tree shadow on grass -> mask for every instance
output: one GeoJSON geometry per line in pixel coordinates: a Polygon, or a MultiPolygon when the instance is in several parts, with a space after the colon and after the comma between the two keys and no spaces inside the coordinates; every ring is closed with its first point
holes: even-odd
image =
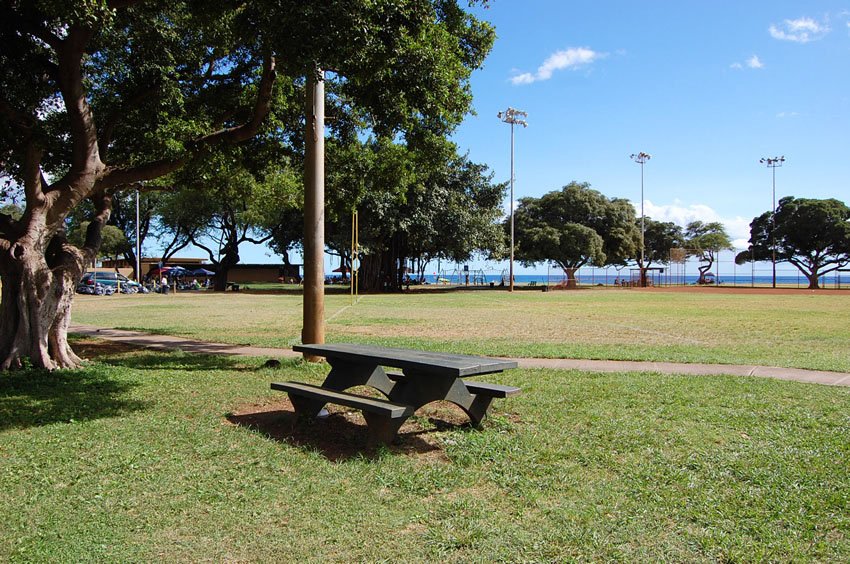
{"type": "MultiPolygon", "coordinates": [[[[368,445],[368,430],[361,413],[331,405],[325,406],[331,413],[326,417],[313,419],[297,418],[290,402],[286,398],[271,405],[261,406],[247,406],[236,413],[228,414],[226,418],[231,424],[246,428],[273,440],[299,447],[305,450],[319,453],[330,461],[343,461],[354,458],[377,458],[385,448],[368,445]]],[[[448,461],[438,437],[439,432],[458,428],[475,432],[464,415],[460,420],[455,413],[446,417],[444,412],[431,411],[428,405],[402,425],[396,440],[385,449],[394,453],[442,461],[448,461]]]]}
{"type": "Polygon", "coordinates": [[[146,402],[128,399],[126,394],[138,384],[117,380],[94,368],[71,371],[24,370],[8,373],[0,373],[0,431],[36,427],[57,423],[92,420],[120,416],[145,409],[146,402]]]}
{"type": "Polygon", "coordinates": [[[240,372],[256,369],[246,365],[245,359],[241,357],[225,355],[203,354],[189,352],[156,350],[129,344],[94,338],[74,338],[73,343],[74,350],[82,357],[96,359],[103,364],[141,370],[172,370],[191,371],[224,370],[240,372]]]}
{"type": "Polygon", "coordinates": [[[99,359],[103,363],[114,366],[119,366],[139,370],[170,370],[193,371],[225,370],[235,372],[252,371],[256,369],[245,365],[244,359],[236,357],[175,352],[142,351],[135,354],[111,358],[99,359]]]}

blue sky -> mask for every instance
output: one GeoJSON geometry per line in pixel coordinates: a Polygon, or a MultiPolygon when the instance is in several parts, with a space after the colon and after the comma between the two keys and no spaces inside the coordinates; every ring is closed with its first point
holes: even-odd
{"type": "MultiPolygon", "coordinates": [[[[629,198],[640,210],[640,168],[628,155],[644,150],[653,157],[645,166],[645,209],[648,216],[681,224],[694,219],[722,221],[738,246],[745,247],[750,220],[771,208],[771,171],[759,163],[760,157],[786,156],[785,165],[776,171],[776,195],[850,200],[850,1],[658,1],[642,2],[604,1],[494,0],[488,9],[475,8],[476,15],[495,24],[498,37],[483,70],[475,72],[472,82],[476,115],[468,117],[454,137],[462,151],[468,151],[472,160],[489,165],[497,181],[507,181],[510,174],[510,127],[496,117],[509,106],[527,111],[529,127],[516,129],[516,197],[539,196],[575,180],[588,183],[607,196],[629,198]]],[[[255,251],[244,253],[242,262],[276,262],[275,258],[255,251]]]]}
{"type": "Polygon", "coordinates": [[[771,171],[759,164],[759,158],[786,155],[785,165],[777,171],[776,195],[850,200],[850,2],[580,2],[532,1],[520,3],[497,0],[490,9],[477,11],[496,25],[498,39],[484,69],[472,79],[477,115],[467,119],[455,137],[461,147],[468,150],[473,160],[489,164],[499,180],[510,178],[509,125],[500,122],[496,114],[510,106],[527,111],[529,127],[516,129],[516,196],[540,196],[573,180],[586,181],[607,196],[629,198],[640,208],[640,168],[628,155],[644,150],[653,156],[645,166],[645,208],[648,216],[683,223],[691,219],[718,220],[744,246],[751,218],[771,208],[771,171]]]}

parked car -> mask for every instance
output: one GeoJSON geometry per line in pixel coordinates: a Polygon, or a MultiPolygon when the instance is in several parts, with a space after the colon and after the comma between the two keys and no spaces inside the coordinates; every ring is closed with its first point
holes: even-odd
{"type": "Polygon", "coordinates": [[[83,281],[77,286],[76,293],[95,295],[112,295],[115,291],[115,287],[103,284],[99,281],[96,282],[91,279],[84,283],[83,281]]]}
{"type": "Polygon", "coordinates": [[[119,290],[119,282],[120,284],[120,291],[127,294],[139,292],[147,293],[147,290],[141,285],[129,279],[125,276],[114,272],[87,272],[82,278],[78,287],[78,293],[101,294],[93,290],[99,285],[112,289],[109,295],[119,290]],[[81,287],[91,289],[92,291],[80,290],[81,287]]]}

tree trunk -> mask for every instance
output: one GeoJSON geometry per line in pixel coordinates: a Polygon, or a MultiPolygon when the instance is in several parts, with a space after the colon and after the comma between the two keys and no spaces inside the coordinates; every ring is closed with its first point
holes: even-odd
{"type": "MultiPolygon", "coordinates": [[[[132,272],[130,278],[134,280],[141,281],[140,277],[140,273],[136,272],[136,255],[134,250],[123,251],[123,257],[126,262],[131,266],[132,272]]],[[[117,269],[117,260],[116,262],[116,271],[117,269]]]]}
{"type": "Polygon", "coordinates": [[[366,293],[377,293],[384,292],[391,282],[391,276],[386,265],[386,253],[381,253],[377,254],[370,254],[362,256],[360,267],[358,274],[359,286],[360,291],[366,293]]]}
{"type": "Polygon", "coordinates": [[[577,268],[570,268],[564,267],[563,270],[567,277],[567,281],[566,288],[571,289],[577,289],[577,280],[576,276],[577,268]]]}
{"type": "Polygon", "coordinates": [[[403,275],[401,268],[402,261],[393,249],[387,249],[378,254],[363,255],[358,276],[360,282],[359,289],[364,292],[391,292],[400,291],[402,287],[403,275]]]}
{"type": "Polygon", "coordinates": [[[238,263],[240,258],[238,254],[234,256],[230,254],[226,254],[215,266],[215,274],[213,280],[213,289],[218,292],[226,290],[227,286],[228,276],[230,268],[238,263]]]}
{"type": "Polygon", "coordinates": [[[714,262],[707,262],[709,263],[702,264],[698,266],[698,270],[700,274],[697,283],[700,284],[707,284],[706,275],[710,270],[714,262]]]}
{"type": "Polygon", "coordinates": [[[807,289],[820,289],[819,282],[819,275],[817,271],[814,271],[810,273],[803,272],[807,279],[809,284],[807,289]]]}
{"type": "Polygon", "coordinates": [[[61,241],[48,250],[47,256],[25,240],[14,243],[11,260],[4,261],[2,276],[2,297],[0,303],[0,371],[23,367],[25,358],[35,367],[48,369],[80,367],[82,360],[72,350],[67,340],[67,328],[70,322],[71,306],[76,287],[81,277],[86,261],[82,252],[61,241]]]}

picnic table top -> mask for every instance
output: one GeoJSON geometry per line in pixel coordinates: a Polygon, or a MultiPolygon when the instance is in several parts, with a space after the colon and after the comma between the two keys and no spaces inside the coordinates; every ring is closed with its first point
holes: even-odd
{"type": "Polygon", "coordinates": [[[306,344],[293,346],[294,351],[356,363],[365,363],[436,374],[461,377],[498,372],[518,367],[516,361],[469,355],[452,354],[366,345],[341,344],[306,344]]]}

